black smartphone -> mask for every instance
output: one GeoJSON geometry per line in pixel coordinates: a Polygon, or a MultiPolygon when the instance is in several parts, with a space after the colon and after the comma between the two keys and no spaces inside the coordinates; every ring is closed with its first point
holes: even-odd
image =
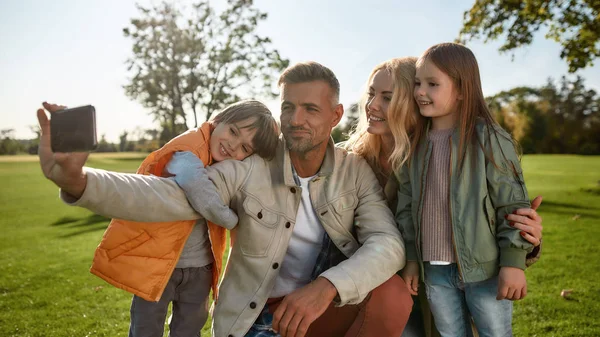
{"type": "Polygon", "coordinates": [[[93,151],[97,146],[95,108],[91,105],[65,109],[52,113],[50,118],[51,140],[51,147],[53,152],[86,152],[93,151]]]}

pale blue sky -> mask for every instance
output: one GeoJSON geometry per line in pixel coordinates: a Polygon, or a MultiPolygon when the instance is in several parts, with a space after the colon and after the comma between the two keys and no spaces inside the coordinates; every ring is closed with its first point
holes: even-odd
{"type": "MultiPolygon", "coordinates": [[[[32,138],[28,125],[36,124],[35,111],[44,100],[73,106],[91,104],[96,105],[98,135],[105,134],[110,141],[116,141],[123,130],[131,130],[138,126],[145,128],[153,126],[151,118],[140,104],[126,97],[122,88],[128,77],[124,63],[130,53],[132,43],[123,36],[122,30],[137,13],[133,0],[59,0],[55,1],[29,0],[1,0],[0,6],[0,100],[4,106],[0,113],[0,129],[14,128],[18,138],[32,138]]],[[[330,1],[322,0],[289,1],[273,0],[255,0],[255,5],[270,16],[259,28],[260,32],[272,38],[273,46],[292,62],[314,60],[331,68],[339,78],[341,85],[341,101],[346,105],[358,99],[368,74],[375,65],[389,58],[412,55],[417,56],[434,43],[454,40],[461,26],[463,12],[469,8],[473,1],[415,1],[373,0],[369,1],[341,0],[330,1]]],[[[480,63],[484,93],[488,95],[520,85],[538,86],[544,84],[549,76],[556,78],[567,73],[567,66],[559,57],[559,46],[539,35],[533,45],[517,51],[513,63],[509,54],[497,54],[498,43],[483,44],[477,41],[469,44],[480,63]]],[[[600,64],[580,72],[588,86],[600,92],[600,64]]],[[[279,116],[278,102],[270,101],[267,105],[279,116]]],[[[213,0],[216,7],[222,7],[226,0],[213,0]]]]}

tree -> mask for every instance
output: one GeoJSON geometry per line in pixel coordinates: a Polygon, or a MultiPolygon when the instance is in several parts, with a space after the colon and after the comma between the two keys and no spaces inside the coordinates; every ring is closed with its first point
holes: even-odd
{"type": "Polygon", "coordinates": [[[519,141],[524,153],[565,153],[588,154],[600,154],[600,98],[594,90],[585,88],[583,79],[577,75],[573,80],[563,76],[557,84],[554,80],[549,79],[547,84],[540,88],[518,87],[487,98],[490,108],[495,115],[499,123],[506,129],[519,141]]]}
{"type": "Polygon", "coordinates": [[[545,37],[561,44],[562,48],[560,55],[567,63],[571,73],[583,68],[593,65],[593,60],[600,56],[600,1],[596,0],[478,0],[473,4],[472,8],[464,13],[463,25],[457,42],[464,42],[481,37],[486,41],[504,38],[505,43],[498,49],[502,52],[512,51],[520,47],[532,44],[533,34],[543,27],[547,27],[548,31],[545,37]]]}
{"type": "Polygon", "coordinates": [[[106,136],[104,133],[101,137],[101,138],[95,151],[99,153],[104,152],[117,152],[117,146],[114,144],[110,143],[106,140],[106,136]]]}
{"type": "Polygon", "coordinates": [[[38,125],[30,125],[29,128],[31,132],[35,134],[36,137],[34,139],[30,140],[27,150],[28,153],[34,155],[38,153],[38,149],[41,135],[41,127],[38,125]]]}
{"type": "Polygon", "coordinates": [[[18,153],[23,151],[21,144],[17,140],[13,139],[15,130],[11,128],[7,128],[9,129],[4,129],[0,130],[0,155],[14,155],[18,153]]]}
{"type": "Polygon", "coordinates": [[[135,144],[131,141],[128,140],[129,133],[125,130],[120,134],[119,139],[119,144],[118,148],[119,152],[127,152],[134,151],[135,149],[135,144]]]}
{"type": "Polygon", "coordinates": [[[358,122],[359,114],[359,110],[358,103],[353,103],[345,112],[345,119],[337,126],[332,130],[332,137],[335,143],[338,143],[347,140],[351,131],[356,125],[358,122]]]}
{"type": "Polygon", "coordinates": [[[270,38],[260,36],[256,31],[258,24],[267,18],[267,14],[255,9],[251,0],[228,0],[228,8],[218,15],[210,6],[208,0],[201,0],[185,11],[180,6],[164,2],[158,6],[147,8],[137,5],[142,17],[132,19],[130,26],[123,30],[125,36],[133,40],[133,55],[127,62],[129,69],[133,74],[129,84],[125,86],[126,95],[138,100],[147,108],[162,127],[161,142],[165,142],[188,128],[187,111],[191,111],[196,128],[199,124],[199,117],[209,119],[214,112],[244,97],[259,95],[273,96],[273,84],[275,76],[289,64],[288,60],[281,58],[278,51],[270,47],[270,38]]]}

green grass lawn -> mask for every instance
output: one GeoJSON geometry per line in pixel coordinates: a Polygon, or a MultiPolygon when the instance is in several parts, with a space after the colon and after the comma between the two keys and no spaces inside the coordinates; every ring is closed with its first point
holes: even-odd
{"type": "MultiPolygon", "coordinates": [[[[109,220],[79,208],[65,206],[58,198],[58,189],[44,178],[34,157],[0,157],[0,336],[126,336],[128,332],[130,295],[107,284],[88,272],[94,251],[109,220]]],[[[542,259],[528,271],[528,297],[515,305],[514,323],[516,336],[600,336],[600,255],[598,245],[600,234],[600,157],[562,156],[524,156],[523,163],[530,196],[543,195],[545,200],[539,211],[544,216],[544,241],[542,259]],[[560,297],[561,289],[573,289],[570,299],[560,297]]],[[[137,154],[121,154],[117,156],[93,155],[89,161],[89,166],[126,172],[134,172],[143,157],[137,154]]]]}

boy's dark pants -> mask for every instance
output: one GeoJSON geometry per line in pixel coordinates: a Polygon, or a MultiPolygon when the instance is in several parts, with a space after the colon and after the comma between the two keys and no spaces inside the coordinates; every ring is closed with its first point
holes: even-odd
{"type": "Polygon", "coordinates": [[[212,264],[203,267],[191,268],[175,268],[171,277],[159,302],[150,302],[134,295],[130,309],[131,317],[129,333],[129,337],[162,337],[164,333],[164,325],[169,303],[173,301],[172,314],[169,320],[169,337],[185,337],[200,336],[200,332],[206,321],[208,314],[208,300],[212,278],[212,264]]]}

